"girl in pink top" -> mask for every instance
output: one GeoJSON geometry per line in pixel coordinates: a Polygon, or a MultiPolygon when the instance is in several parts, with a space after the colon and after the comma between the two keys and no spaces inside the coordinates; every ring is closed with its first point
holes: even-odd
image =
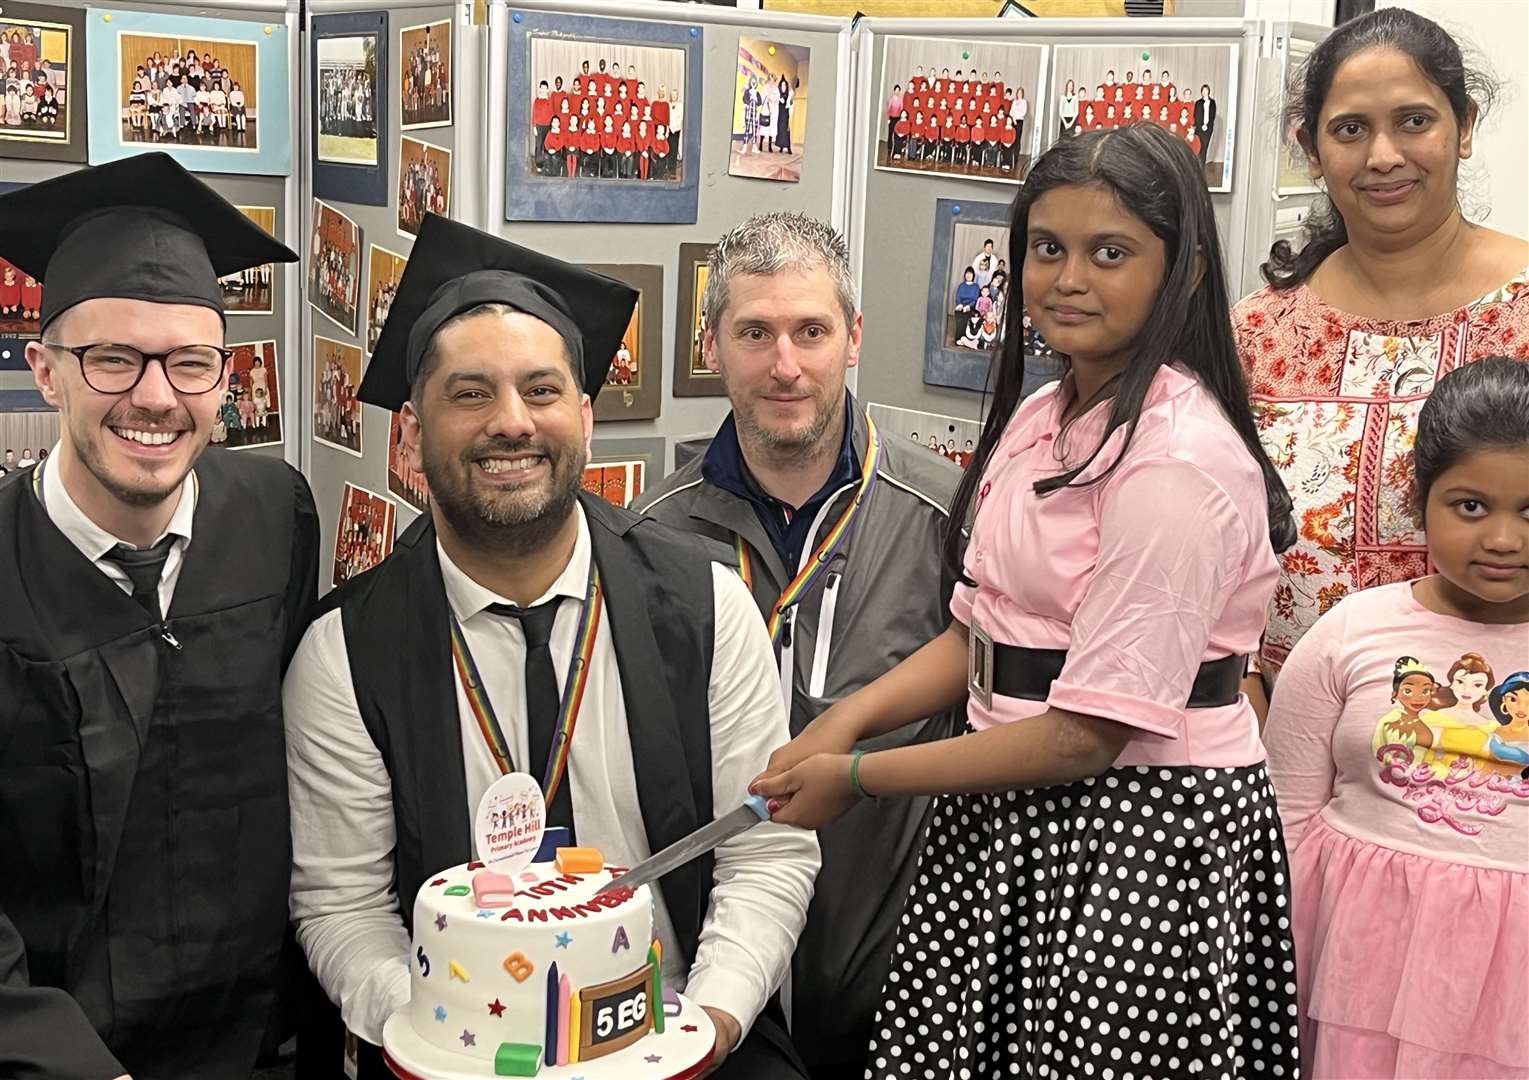
{"type": "Polygon", "coordinates": [[[1259,446],[1232,337],[1216,224],[1199,165],[1182,141],[1151,125],[1060,140],[1038,160],[1014,203],[1009,259],[1018,271],[991,413],[951,510],[946,562],[960,575],[949,629],[873,684],[837,703],[776,754],[753,788],[771,797],[775,820],[817,828],[853,808],[862,797],[938,795],[893,959],[870,1056],[871,1077],[1086,1076],[1085,1061],[1118,1077],[1293,1078],[1296,1074],[1295,986],[1283,844],[1254,710],[1238,690],[1246,655],[1257,648],[1278,571],[1275,552],[1295,539],[1289,498],[1259,446]],[[965,702],[971,731],[957,738],[868,753],[855,743],[965,702]],[[1023,313],[1072,367],[1067,377],[1021,401],[1023,313]]]}
{"type": "Polygon", "coordinates": [[[1439,381],[1419,415],[1414,453],[1416,496],[1435,575],[1354,592],[1323,615],[1290,652],[1272,701],[1267,730],[1271,770],[1289,843],[1304,1077],[1362,1080],[1397,1078],[1526,1080],[1529,1070],[1529,694],[1529,364],[1489,357],[1455,370],[1439,381]]]}

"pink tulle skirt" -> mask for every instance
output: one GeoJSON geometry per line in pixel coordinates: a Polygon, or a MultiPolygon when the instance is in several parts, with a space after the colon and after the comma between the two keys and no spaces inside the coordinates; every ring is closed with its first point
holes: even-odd
{"type": "Polygon", "coordinates": [[[1291,858],[1293,926],[1301,1016],[1303,1078],[1319,1080],[1529,1080],[1529,874],[1448,863],[1386,848],[1342,834],[1318,817],[1291,858]]]}

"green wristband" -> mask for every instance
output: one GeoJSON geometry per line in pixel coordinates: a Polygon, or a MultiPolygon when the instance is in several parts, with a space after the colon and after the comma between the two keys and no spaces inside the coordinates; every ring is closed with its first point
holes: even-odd
{"type": "Polygon", "coordinates": [[[862,785],[859,774],[861,760],[867,751],[861,750],[856,750],[853,755],[850,773],[850,778],[853,790],[861,799],[868,800],[874,803],[878,801],[877,797],[867,792],[862,785]]]}

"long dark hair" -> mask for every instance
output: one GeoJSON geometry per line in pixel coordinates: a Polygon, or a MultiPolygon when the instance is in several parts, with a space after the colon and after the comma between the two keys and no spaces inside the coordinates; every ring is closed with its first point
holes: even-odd
{"type": "MultiPolygon", "coordinates": [[[[1285,94],[1286,101],[1281,130],[1300,132],[1315,153],[1320,114],[1339,66],[1352,55],[1370,48],[1395,48],[1411,58],[1423,75],[1443,90],[1460,130],[1469,122],[1474,107],[1478,119],[1485,114],[1497,95],[1496,83],[1487,73],[1467,67],[1460,46],[1450,34],[1432,20],[1402,7],[1380,9],[1340,25],[1317,46],[1302,66],[1293,73],[1285,94]]],[[[1315,200],[1303,229],[1304,245],[1297,253],[1287,239],[1273,243],[1268,261],[1259,268],[1265,280],[1278,290],[1304,283],[1322,261],[1349,242],[1345,222],[1326,198],[1315,200]]]]}
{"type": "Polygon", "coordinates": [[[1415,509],[1421,522],[1430,491],[1439,476],[1475,450],[1494,447],[1519,447],[1529,444],[1529,364],[1503,356],[1493,356],[1460,366],[1440,379],[1419,413],[1413,452],[1415,509]]]}
{"type": "Polygon", "coordinates": [[[963,577],[963,533],[984,468],[1020,402],[1025,368],[1023,266],[1028,253],[1028,216],[1035,201],[1054,188],[1099,183],[1109,188],[1124,209],[1142,221],[1165,245],[1166,273],[1155,304],[1136,336],[1132,361],[1110,387],[1116,393],[1101,442],[1078,467],[1036,482],[1034,490],[1041,496],[1073,484],[1117,428],[1127,428],[1120,456],[1091,484],[1109,476],[1124,455],[1139,420],[1147,390],[1162,366],[1177,362],[1187,367],[1218,403],[1264,475],[1271,544],[1280,553],[1296,541],[1292,500],[1259,441],[1230,321],[1227,285],[1211,201],[1198,160],[1186,144],[1154,125],[1142,124],[1113,130],[1087,133],[1056,144],[1039,158],[1013,202],[1009,238],[1011,295],[1006,307],[1003,346],[994,359],[997,371],[992,404],[973,458],[953,499],[944,545],[944,558],[951,573],[963,577]]]}

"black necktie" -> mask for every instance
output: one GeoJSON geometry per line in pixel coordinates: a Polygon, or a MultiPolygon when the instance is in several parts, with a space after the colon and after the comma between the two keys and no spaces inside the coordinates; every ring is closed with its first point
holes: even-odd
{"type": "MultiPolygon", "coordinates": [[[[527,609],[506,605],[491,605],[490,612],[519,619],[526,641],[525,678],[529,755],[525,769],[541,780],[558,730],[561,708],[560,692],[550,647],[550,639],[561,598],[556,598],[527,609]]],[[[570,788],[571,779],[566,770],[555,795],[547,807],[547,824],[568,827],[572,843],[574,823],[570,788]]]]}
{"type": "Polygon", "coordinates": [[[167,535],[149,549],[138,549],[119,543],[102,557],[118,565],[128,577],[132,586],[131,596],[157,621],[162,621],[158,590],[164,567],[177,536],[167,535]]]}

